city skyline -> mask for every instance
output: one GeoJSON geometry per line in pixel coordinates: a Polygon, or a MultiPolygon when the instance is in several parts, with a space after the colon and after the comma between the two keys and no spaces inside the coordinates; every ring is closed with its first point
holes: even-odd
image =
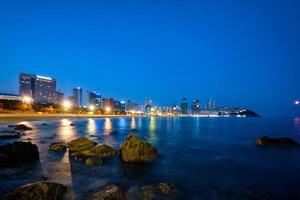
{"type": "Polygon", "coordinates": [[[300,98],[300,86],[298,79],[300,72],[298,50],[300,30],[298,21],[299,15],[299,2],[294,0],[287,2],[277,0],[272,2],[250,1],[221,3],[201,1],[190,1],[183,3],[179,1],[168,1],[152,2],[144,1],[125,3],[121,1],[107,2],[89,2],[81,4],[53,1],[50,5],[40,2],[4,2],[0,10],[0,18],[7,19],[0,22],[3,31],[0,33],[2,45],[0,59],[2,72],[0,76],[0,92],[17,93],[18,89],[13,85],[18,83],[17,77],[20,72],[35,73],[57,78],[57,91],[61,90],[68,96],[72,95],[72,88],[79,86],[84,89],[99,92],[105,96],[126,100],[133,99],[141,104],[149,96],[156,104],[165,105],[179,104],[182,95],[191,101],[199,98],[202,103],[213,96],[222,105],[232,105],[249,108],[265,116],[294,116],[300,114],[300,108],[292,103],[300,98]]]}

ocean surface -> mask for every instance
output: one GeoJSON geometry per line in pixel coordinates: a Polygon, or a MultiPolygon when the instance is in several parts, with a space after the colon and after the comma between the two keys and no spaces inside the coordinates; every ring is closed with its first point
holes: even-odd
{"type": "MultiPolygon", "coordinates": [[[[260,148],[255,145],[255,138],[265,135],[279,137],[283,136],[290,137],[300,142],[300,118],[194,118],[190,117],[176,118],[144,117],[126,118],[80,119],[71,120],[66,119],[51,121],[21,122],[33,128],[33,131],[26,131],[26,135],[22,137],[21,141],[30,141],[38,146],[40,153],[40,162],[24,167],[13,169],[0,169],[0,196],[21,185],[41,180],[54,181],[67,185],[69,189],[66,196],[67,199],[84,199],[93,192],[98,191],[101,186],[110,183],[118,184],[127,189],[131,199],[135,199],[139,186],[146,184],[152,184],[162,182],[173,182],[179,187],[179,194],[169,199],[203,199],[207,200],[238,199],[300,199],[300,148],[260,148]],[[68,152],[58,153],[48,151],[51,142],[62,141],[68,142],[79,137],[86,137],[98,143],[104,143],[118,148],[128,134],[135,134],[153,144],[158,150],[161,155],[157,161],[147,164],[123,164],[118,157],[106,160],[103,166],[88,167],[81,163],[77,163],[69,159],[68,152]],[[76,126],[69,126],[73,122],[76,126]]],[[[8,129],[6,124],[0,124],[0,131],[8,129]]],[[[1,145],[15,140],[0,140],[1,145]]]]}

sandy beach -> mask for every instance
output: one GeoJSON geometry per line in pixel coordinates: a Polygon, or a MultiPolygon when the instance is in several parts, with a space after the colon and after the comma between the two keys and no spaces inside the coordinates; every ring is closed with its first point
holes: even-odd
{"type": "Polygon", "coordinates": [[[98,118],[117,117],[133,117],[130,115],[101,115],[81,114],[29,114],[18,113],[14,114],[0,114],[0,123],[18,123],[24,121],[35,121],[54,120],[66,118],[70,119],[71,118],[98,118]]]}

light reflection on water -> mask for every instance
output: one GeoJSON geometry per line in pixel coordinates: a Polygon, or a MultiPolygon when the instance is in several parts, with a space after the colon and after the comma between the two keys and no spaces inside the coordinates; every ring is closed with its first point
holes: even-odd
{"type": "Polygon", "coordinates": [[[87,133],[92,134],[96,134],[96,129],[97,131],[95,120],[91,118],[88,119],[87,128],[87,133]]]}
{"type": "Polygon", "coordinates": [[[57,133],[57,138],[58,140],[67,142],[73,139],[75,139],[76,135],[76,130],[74,126],[70,126],[71,122],[69,119],[62,119],[60,122],[57,133]]]}
{"type": "Polygon", "coordinates": [[[131,119],[130,128],[132,129],[136,129],[137,127],[135,117],[132,117],[131,119]]]}
{"type": "Polygon", "coordinates": [[[156,124],[156,117],[150,117],[149,128],[149,132],[150,140],[154,142],[156,142],[158,138],[157,139],[156,131],[156,127],[157,129],[156,124]]]}
{"type": "Polygon", "coordinates": [[[104,135],[109,135],[111,133],[112,129],[112,125],[111,118],[105,118],[104,125],[104,135]]]}

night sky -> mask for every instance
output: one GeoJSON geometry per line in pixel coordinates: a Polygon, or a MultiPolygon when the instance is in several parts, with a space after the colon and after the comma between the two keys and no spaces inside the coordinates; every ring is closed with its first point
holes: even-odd
{"type": "Polygon", "coordinates": [[[208,98],[214,97],[220,106],[226,105],[250,108],[265,116],[288,116],[300,114],[300,107],[294,106],[293,101],[300,98],[300,85],[299,81],[300,69],[300,0],[200,0],[196,1],[184,0],[148,0],[126,1],[122,0],[90,1],[28,1],[0,0],[0,92],[18,93],[18,74],[22,72],[35,73],[57,78],[58,88],[70,96],[73,87],[80,86],[85,90],[94,90],[106,97],[113,97],[120,100],[132,99],[140,103],[147,97],[152,99],[155,104],[167,105],[178,104],[184,95],[190,102],[198,97],[203,105],[208,98]]]}

